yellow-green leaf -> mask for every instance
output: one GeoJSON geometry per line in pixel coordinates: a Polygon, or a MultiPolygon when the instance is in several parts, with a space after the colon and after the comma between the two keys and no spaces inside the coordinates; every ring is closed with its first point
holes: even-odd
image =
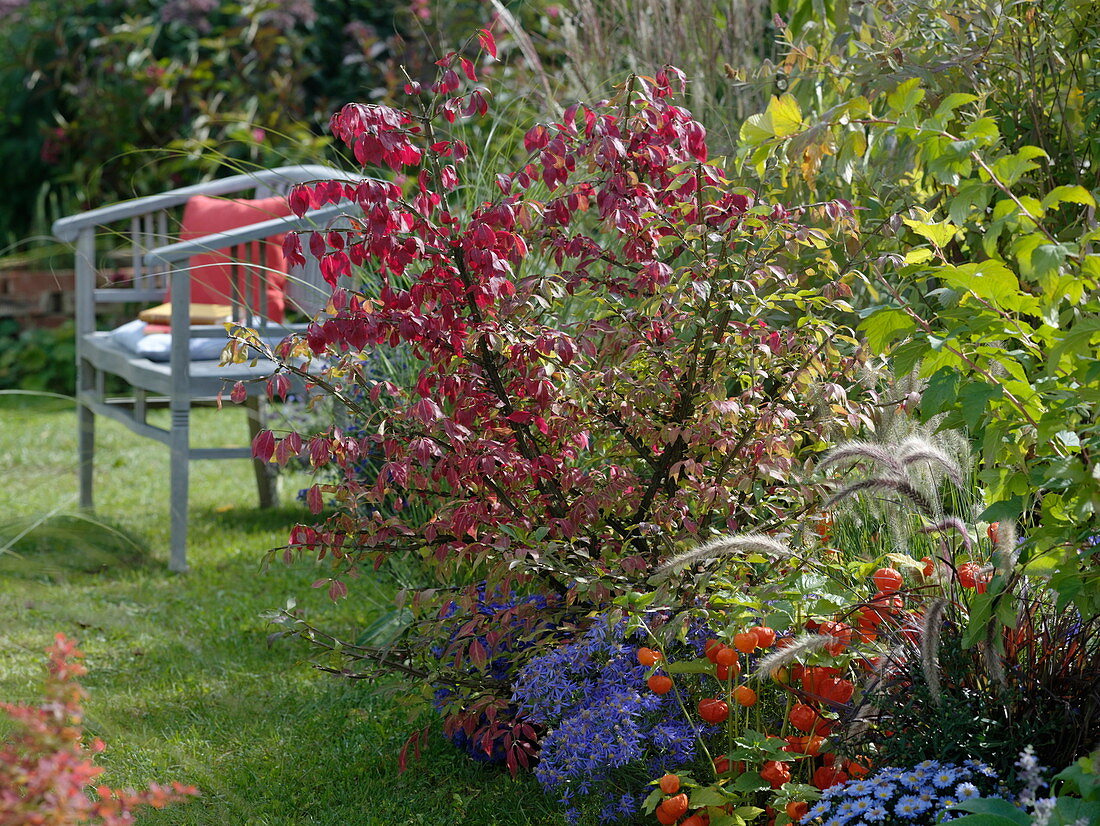
{"type": "Polygon", "coordinates": [[[804,125],[802,114],[797,101],[789,93],[771,99],[765,112],[749,117],[743,124],[740,131],[740,136],[743,141],[751,145],[757,145],[763,142],[792,135],[800,131],[804,125]]]}
{"type": "Polygon", "coordinates": [[[866,336],[868,344],[875,353],[882,353],[896,340],[907,335],[915,329],[915,323],[904,311],[896,308],[886,308],[877,311],[864,320],[859,326],[866,336]]]}
{"type": "Polygon", "coordinates": [[[1061,203],[1069,202],[1087,206],[1096,206],[1095,197],[1086,189],[1079,185],[1057,186],[1042,199],[1041,205],[1045,211],[1061,203]]]}
{"type": "Polygon", "coordinates": [[[949,221],[935,222],[928,222],[912,219],[904,219],[905,224],[911,228],[915,233],[927,239],[940,248],[946,246],[954,237],[958,231],[958,227],[949,221]]]}
{"type": "Polygon", "coordinates": [[[901,84],[887,96],[887,104],[894,111],[901,114],[911,111],[924,97],[925,93],[923,89],[919,88],[919,78],[911,78],[901,84]]]}

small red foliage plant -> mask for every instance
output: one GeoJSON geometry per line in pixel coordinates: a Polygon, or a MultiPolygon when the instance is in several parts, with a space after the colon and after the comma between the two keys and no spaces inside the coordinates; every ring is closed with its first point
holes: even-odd
{"type": "Polygon", "coordinates": [[[96,738],[86,747],[82,728],[85,691],[76,680],[87,671],[81,663],[83,655],[62,633],[47,650],[49,659],[44,702],[40,705],[0,704],[0,708],[15,724],[14,730],[0,745],[0,825],[5,826],[75,826],[87,824],[121,826],[134,823],[134,812],[143,807],[161,808],[170,803],[198,794],[196,789],[175,782],[169,787],[153,784],[143,791],[116,789],[93,783],[104,770],[94,764],[93,757],[105,749],[103,741],[96,738]]]}

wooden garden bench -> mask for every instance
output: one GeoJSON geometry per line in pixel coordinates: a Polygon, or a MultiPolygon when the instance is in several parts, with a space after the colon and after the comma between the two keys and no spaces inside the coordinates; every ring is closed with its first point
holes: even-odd
{"type": "MultiPolygon", "coordinates": [[[[273,218],[256,206],[254,222],[180,241],[189,202],[199,196],[227,201],[227,209],[240,209],[242,203],[282,203],[293,184],[317,180],[360,181],[359,176],[317,165],[300,165],[242,174],[95,209],[59,220],[52,226],[55,237],[75,245],[75,296],[80,503],[87,510],[93,508],[93,463],[97,414],[120,421],[136,434],[167,444],[170,454],[171,538],[170,568],[181,572],[187,569],[189,461],[196,459],[251,459],[251,447],[199,448],[190,446],[190,412],[193,402],[213,399],[230,383],[271,375],[276,365],[269,361],[221,366],[218,357],[227,335],[223,325],[192,327],[192,295],[217,290],[235,321],[252,327],[265,339],[281,338],[306,326],[288,323],[272,306],[280,301],[309,318],[325,306],[331,291],[320,276],[318,264],[307,252],[307,265],[285,270],[285,290],[272,292],[271,283],[284,275],[272,271],[267,257],[277,237],[289,231],[327,226],[348,210],[348,203],[329,205],[296,218],[283,208],[273,218]],[[141,355],[128,348],[116,331],[97,331],[97,306],[124,303],[140,307],[164,301],[170,292],[170,340],[161,359],[147,355],[140,341],[141,355]],[[97,261],[117,259],[120,250],[127,251],[130,273],[115,284],[101,277],[97,261]],[[150,404],[167,402],[171,422],[167,429],[150,425],[145,414],[150,404]],[[109,375],[120,378],[130,390],[123,398],[110,398],[105,389],[109,375]],[[215,288],[202,280],[206,269],[217,270],[221,280],[215,288]],[[225,260],[213,266],[208,260],[225,260]]],[[[276,504],[275,479],[268,464],[255,461],[261,508],[276,504]]],[[[247,384],[250,431],[255,434],[262,426],[264,382],[247,384]]],[[[210,207],[210,200],[194,202],[210,207]]]]}

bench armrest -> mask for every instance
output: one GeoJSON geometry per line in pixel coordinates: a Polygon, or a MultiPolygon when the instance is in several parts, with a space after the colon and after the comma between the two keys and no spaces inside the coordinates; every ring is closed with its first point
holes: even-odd
{"type": "Polygon", "coordinates": [[[185,241],[177,242],[148,251],[141,260],[148,266],[177,264],[188,260],[193,256],[228,248],[247,242],[269,238],[283,233],[314,229],[347,213],[349,209],[358,210],[357,206],[349,202],[342,202],[306,212],[302,217],[289,216],[279,217],[227,231],[185,241]]]}
{"type": "Polygon", "coordinates": [[[361,175],[320,165],[296,165],[232,176],[183,187],[158,194],[98,208],[57,220],[52,227],[53,235],[62,241],[71,242],[86,228],[113,223],[186,203],[194,195],[224,195],[259,186],[302,183],[313,180],[330,180],[361,181],[361,175]]]}

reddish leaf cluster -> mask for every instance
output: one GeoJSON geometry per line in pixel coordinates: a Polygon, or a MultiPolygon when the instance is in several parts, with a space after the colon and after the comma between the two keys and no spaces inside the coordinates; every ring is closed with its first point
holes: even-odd
{"type": "Polygon", "coordinates": [[[174,783],[169,787],[152,784],[144,791],[119,790],[102,785],[95,786],[93,796],[88,793],[103,769],[94,765],[92,756],[105,750],[105,744],[98,738],[85,747],[82,732],[84,689],[75,681],[87,671],[81,663],[82,653],[63,634],[58,634],[53,645],[47,651],[49,659],[45,702],[40,706],[0,703],[0,708],[15,724],[15,730],[0,746],[0,824],[7,826],[102,824],[106,826],[123,826],[134,822],[134,811],[145,806],[159,808],[198,792],[193,788],[174,783]]]}

